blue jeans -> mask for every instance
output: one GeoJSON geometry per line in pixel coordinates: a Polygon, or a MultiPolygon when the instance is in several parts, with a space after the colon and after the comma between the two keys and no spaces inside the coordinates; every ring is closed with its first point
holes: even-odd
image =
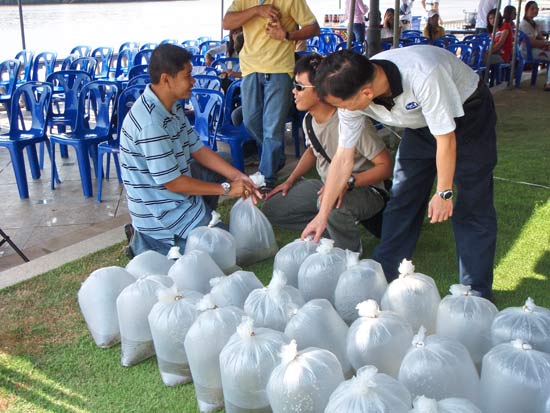
{"type": "Polygon", "coordinates": [[[353,26],[353,37],[352,41],[362,43],[364,43],[365,39],[365,29],[366,27],[364,23],[354,23],[353,26]]]}
{"type": "Polygon", "coordinates": [[[277,172],[285,163],[284,145],[284,136],[286,119],[292,102],[292,79],[287,73],[280,73],[266,74],[262,73],[253,73],[243,77],[241,93],[244,125],[262,149],[259,170],[264,175],[267,186],[274,186],[277,179],[277,172]]]}

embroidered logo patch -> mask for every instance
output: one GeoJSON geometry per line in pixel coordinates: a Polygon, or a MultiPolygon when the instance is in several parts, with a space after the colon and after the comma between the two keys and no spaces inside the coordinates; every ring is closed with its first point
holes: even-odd
{"type": "Polygon", "coordinates": [[[410,102],[406,105],[406,109],[409,110],[411,110],[415,109],[419,106],[417,102],[410,102]]]}

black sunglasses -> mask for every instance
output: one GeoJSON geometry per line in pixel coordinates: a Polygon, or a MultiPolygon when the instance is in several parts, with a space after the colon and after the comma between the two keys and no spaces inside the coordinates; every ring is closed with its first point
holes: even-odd
{"type": "Polygon", "coordinates": [[[311,85],[303,85],[294,81],[293,84],[294,88],[298,91],[302,91],[306,89],[307,88],[315,88],[315,86],[311,85]]]}

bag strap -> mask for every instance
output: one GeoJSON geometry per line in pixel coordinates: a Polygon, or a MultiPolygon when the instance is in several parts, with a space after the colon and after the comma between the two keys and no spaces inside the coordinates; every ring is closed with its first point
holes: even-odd
{"type": "Polygon", "coordinates": [[[312,115],[308,112],[305,117],[306,129],[310,141],[313,147],[318,153],[322,155],[329,164],[331,163],[331,159],[328,155],[316,136],[312,126],[312,115]]]}

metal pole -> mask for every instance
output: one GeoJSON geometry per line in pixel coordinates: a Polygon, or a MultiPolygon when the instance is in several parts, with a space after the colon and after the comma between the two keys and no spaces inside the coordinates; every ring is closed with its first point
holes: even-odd
{"type": "Polygon", "coordinates": [[[221,0],[221,16],[220,25],[221,23],[220,32],[220,40],[223,40],[224,35],[223,32],[223,27],[224,9],[224,0],[221,0]]]}
{"type": "Polygon", "coordinates": [[[346,46],[349,50],[352,46],[353,26],[354,24],[355,10],[356,0],[351,0],[350,3],[349,17],[348,26],[347,31],[348,29],[348,33],[347,44],[346,46]]]}
{"type": "MultiPolygon", "coordinates": [[[[487,61],[486,68],[484,75],[484,82],[487,84],[489,78],[490,66],[490,59],[492,55],[492,49],[494,44],[494,40],[498,29],[497,24],[498,26],[498,17],[500,13],[501,1],[502,0],[498,0],[497,3],[496,12],[494,20],[493,30],[490,41],[489,48],[489,53],[487,57],[487,61]]],[[[484,56],[480,56],[481,62],[484,56]]]]}
{"type": "Polygon", "coordinates": [[[24,24],[23,15],[22,4],[22,0],[18,0],[19,13],[20,23],[21,34],[22,44],[22,48],[25,49],[26,49],[25,35],[24,30],[24,24]]]}
{"type": "Polygon", "coordinates": [[[510,77],[508,86],[511,90],[514,86],[515,72],[516,68],[516,64],[517,48],[519,47],[518,42],[519,33],[520,13],[522,0],[519,0],[518,3],[516,21],[516,27],[513,44],[513,51],[511,60],[510,77]]]}
{"type": "Polygon", "coordinates": [[[397,48],[399,44],[400,32],[399,22],[400,10],[400,0],[395,0],[394,9],[394,25],[393,44],[393,48],[397,48]]]}
{"type": "Polygon", "coordinates": [[[370,0],[369,17],[369,24],[367,32],[368,56],[370,57],[374,55],[380,51],[380,19],[379,4],[379,0],[370,0]]]}

